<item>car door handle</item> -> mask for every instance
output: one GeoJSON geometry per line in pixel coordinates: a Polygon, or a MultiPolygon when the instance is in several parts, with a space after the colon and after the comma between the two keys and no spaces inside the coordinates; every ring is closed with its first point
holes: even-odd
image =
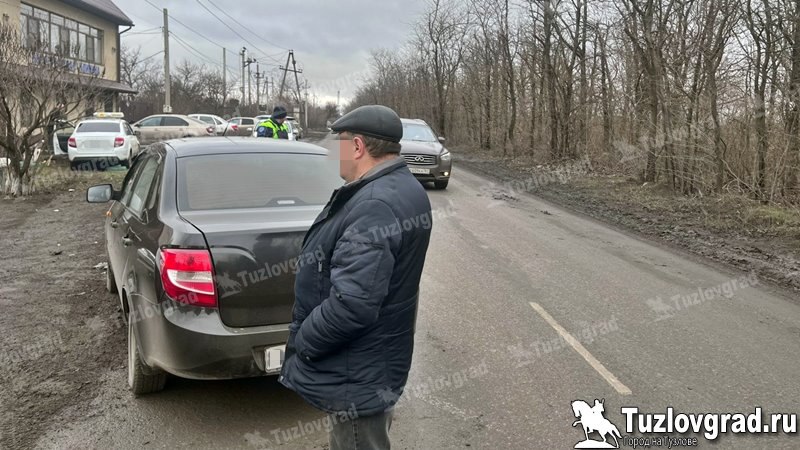
{"type": "Polygon", "coordinates": [[[117,229],[119,227],[119,223],[116,221],[111,221],[110,224],[111,228],[117,229]]]}
{"type": "Polygon", "coordinates": [[[133,244],[133,240],[127,237],[123,237],[122,240],[123,246],[127,247],[133,244]]]}

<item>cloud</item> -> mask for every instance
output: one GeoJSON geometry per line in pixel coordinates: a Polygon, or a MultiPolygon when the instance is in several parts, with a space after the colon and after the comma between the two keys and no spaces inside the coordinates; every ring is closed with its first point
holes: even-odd
{"type": "MultiPolygon", "coordinates": [[[[220,0],[201,0],[204,5],[247,40],[249,44],[202,7],[196,0],[149,0],[160,8],[168,8],[171,18],[170,31],[202,55],[203,59],[186,49],[178,39],[171,39],[170,49],[172,63],[187,59],[211,66],[212,62],[222,67],[222,46],[228,49],[227,62],[229,74],[241,74],[239,53],[244,46],[257,59],[260,66],[279,83],[282,75],[277,66],[285,64],[288,49],[293,49],[303,77],[309,80],[312,95],[328,99],[335,98],[339,90],[344,101],[351,96],[367,73],[370,51],[379,48],[398,49],[406,43],[412,32],[413,24],[426,5],[424,0],[375,2],[364,0],[308,0],[298,4],[290,2],[266,2],[262,0],[241,0],[237,2],[224,2],[220,0]],[[215,5],[223,9],[233,20],[218,10],[215,5]]],[[[133,19],[136,25],[129,34],[123,35],[123,46],[143,47],[142,54],[154,54],[164,47],[158,34],[137,34],[142,31],[162,26],[163,16],[157,9],[145,2],[136,2],[136,8],[117,0],[117,4],[133,19]]]]}

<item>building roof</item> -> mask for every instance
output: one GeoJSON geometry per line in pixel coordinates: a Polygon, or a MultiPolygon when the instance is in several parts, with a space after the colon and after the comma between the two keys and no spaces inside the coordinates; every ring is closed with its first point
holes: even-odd
{"type": "Polygon", "coordinates": [[[77,8],[87,11],[112,22],[118,25],[133,26],[134,24],[132,20],[120,9],[116,6],[112,0],[64,0],[65,2],[77,8]]]}

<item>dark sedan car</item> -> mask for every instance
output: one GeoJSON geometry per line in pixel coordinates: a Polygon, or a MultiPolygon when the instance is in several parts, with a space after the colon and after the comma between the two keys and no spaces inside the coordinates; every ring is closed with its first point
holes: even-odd
{"type": "Polygon", "coordinates": [[[294,275],[299,264],[317,264],[325,255],[299,255],[304,235],[341,181],[338,175],[338,162],[327,157],[327,150],[312,144],[240,138],[208,138],[170,141],[152,146],[139,156],[118,192],[110,185],[93,186],[86,195],[89,202],[111,202],[105,225],[108,255],[107,288],[117,294],[128,325],[128,382],[135,395],[162,390],[167,373],[191,379],[226,379],[279,373],[294,299],[294,275]]]}
{"type": "Polygon", "coordinates": [[[422,120],[416,119],[402,119],[403,129],[403,137],[401,141],[401,154],[404,158],[412,174],[422,182],[433,182],[437,189],[446,189],[452,172],[452,166],[451,153],[443,146],[444,138],[436,135],[428,124],[422,120]]]}

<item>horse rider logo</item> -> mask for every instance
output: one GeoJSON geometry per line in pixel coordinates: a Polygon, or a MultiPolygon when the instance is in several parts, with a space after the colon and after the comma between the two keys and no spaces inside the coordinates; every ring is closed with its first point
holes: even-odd
{"type": "Polygon", "coordinates": [[[217,282],[222,289],[221,298],[240,293],[243,289],[241,284],[230,277],[228,273],[223,272],[217,276],[217,282]]]}
{"type": "Polygon", "coordinates": [[[600,400],[595,399],[594,406],[589,407],[589,404],[581,400],[576,400],[571,403],[572,409],[574,414],[577,419],[572,425],[574,427],[579,424],[582,426],[585,436],[585,440],[577,443],[574,448],[577,449],[619,449],[619,443],[617,438],[622,438],[616,426],[604,417],[604,399],[600,400]],[[600,435],[602,441],[589,439],[589,434],[595,432],[600,435]],[[614,441],[614,446],[607,442],[606,436],[610,436],[614,441]]]}

